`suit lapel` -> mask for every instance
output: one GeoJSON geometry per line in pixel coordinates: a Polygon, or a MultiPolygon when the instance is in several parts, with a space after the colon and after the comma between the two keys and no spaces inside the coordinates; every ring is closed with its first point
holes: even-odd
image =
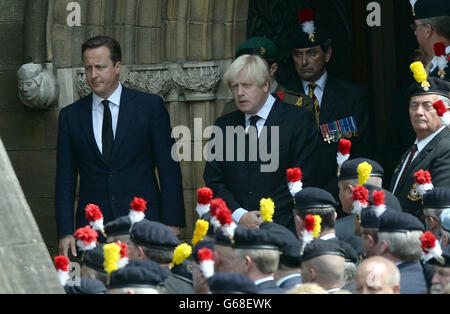
{"type": "Polygon", "coordinates": [[[278,98],[273,105],[271,110],[264,125],[266,131],[267,136],[267,140],[259,142],[260,147],[265,151],[267,151],[267,147],[271,147],[270,142],[271,144],[271,127],[274,126],[278,127],[280,126],[282,122],[282,118],[281,113],[283,110],[283,105],[282,103],[278,98]]]}
{"type": "Polygon", "coordinates": [[[88,141],[89,147],[93,150],[94,154],[104,162],[103,156],[102,155],[95,140],[93,129],[92,106],[93,106],[92,101],[92,94],[85,98],[85,102],[81,105],[80,118],[81,125],[86,137],[88,141]]]}
{"type": "Polygon", "coordinates": [[[325,85],[322,100],[320,111],[320,123],[322,124],[327,122],[331,122],[333,116],[337,116],[333,113],[340,107],[338,103],[340,98],[336,95],[337,90],[334,86],[334,80],[329,76],[325,85]]]}
{"type": "Polygon", "coordinates": [[[135,96],[132,91],[124,86],[122,86],[122,92],[121,96],[119,113],[117,125],[116,132],[111,160],[112,161],[118,152],[121,145],[126,135],[135,110],[136,106],[133,106],[132,100],[135,96]]]}

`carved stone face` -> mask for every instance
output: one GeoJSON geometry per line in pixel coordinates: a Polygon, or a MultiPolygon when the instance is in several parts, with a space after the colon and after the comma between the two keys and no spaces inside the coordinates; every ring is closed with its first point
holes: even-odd
{"type": "Polygon", "coordinates": [[[39,93],[39,86],[35,80],[36,79],[30,79],[26,80],[19,80],[18,83],[18,87],[21,94],[24,100],[29,101],[37,97],[39,93]]]}

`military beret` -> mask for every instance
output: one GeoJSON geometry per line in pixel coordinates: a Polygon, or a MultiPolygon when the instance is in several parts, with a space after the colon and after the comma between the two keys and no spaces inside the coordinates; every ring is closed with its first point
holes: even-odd
{"type": "Polygon", "coordinates": [[[342,165],[340,174],[338,180],[345,180],[358,179],[358,170],[357,172],[358,167],[361,163],[366,162],[372,166],[372,172],[370,173],[370,177],[379,177],[383,178],[384,174],[384,170],[380,164],[376,161],[365,158],[355,158],[357,159],[352,159],[345,161],[342,165]]]}
{"type": "Polygon", "coordinates": [[[104,284],[100,281],[95,279],[85,278],[80,278],[80,285],[71,285],[73,286],[65,285],[64,288],[66,294],[104,294],[108,291],[104,284]]]}
{"type": "Polygon", "coordinates": [[[325,255],[334,255],[339,256],[346,257],[346,253],[344,248],[339,241],[325,240],[315,239],[309,243],[305,248],[303,252],[302,259],[304,261],[320,256],[325,255]]]}
{"type": "Polygon", "coordinates": [[[301,24],[295,26],[294,30],[290,37],[290,41],[289,43],[291,49],[300,49],[311,48],[316,46],[325,44],[327,45],[331,45],[331,40],[328,36],[324,30],[322,26],[315,22],[315,30],[314,34],[315,40],[311,41],[308,34],[304,32],[301,24]]]}
{"type": "Polygon", "coordinates": [[[450,209],[446,209],[441,213],[440,218],[441,222],[441,226],[446,232],[450,232],[450,209]]]}
{"type": "Polygon", "coordinates": [[[277,48],[275,44],[270,40],[264,37],[253,37],[248,39],[248,40],[238,47],[235,53],[235,57],[238,58],[238,57],[246,54],[253,55],[258,55],[265,59],[276,58],[277,54],[277,48]]]}
{"type": "MultiPolygon", "coordinates": [[[[199,241],[194,247],[192,253],[192,255],[194,259],[197,264],[200,264],[198,257],[198,251],[204,248],[207,248],[214,252],[214,246],[215,242],[211,241],[199,241]]],[[[231,247],[231,243],[230,241],[230,245],[231,247]]]]}
{"type": "Polygon", "coordinates": [[[257,294],[258,292],[256,286],[252,280],[246,276],[240,274],[234,273],[216,273],[208,279],[208,282],[210,290],[213,294],[257,294]]]}
{"type": "MultiPolygon", "coordinates": [[[[371,205],[362,210],[361,212],[360,219],[360,225],[362,228],[371,229],[378,229],[379,225],[379,221],[380,217],[378,217],[375,210],[375,206],[371,205]]],[[[386,211],[391,210],[393,210],[388,207],[386,207],[386,211]]]]}
{"type": "Polygon", "coordinates": [[[294,199],[295,197],[295,202],[294,209],[299,210],[306,210],[310,209],[319,208],[336,207],[336,202],[333,196],[328,192],[322,189],[313,187],[308,187],[303,189],[299,192],[295,194],[294,199]]]}
{"type": "MultiPolygon", "coordinates": [[[[216,230],[215,235],[215,243],[219,245],[232,247],[232,243],[228,236],[225,235],[221,228],[220,228],[216,230]]],[[[238,224],[238,228],[240,227],[238,224]]]]}
{"type": "Polygon", "coordinates": [[[182,264],[176,265],[171,269],[173,276],[178,278],[190,284],[193,284],[192,266],[192,262],[191,261],[185,260],[182,264]]]}
{"type": "Polygon", "coordinates": [[[424,19],[441,16],[450,16],[450,0],[419,0],[415,5],[414,10],[415,8],[415,19],[417,20],[424,19]]]}
{"type": "MultiPolygon", "coordinates": [[[[152,271],[149,267],[131,267],[127,266],[112,273],[111,275],[109,287],[110,289],[135,287],[136,288],[153,288],[163,283],[163,279],[161,277],[160,272],[156,270],[152,271]]],[[[158,266],[160,265],[154,263],[158,266]]]]}
{"type": "Polygon", "coordinates": [[[428,91],[424,91],[424,90],[420,83],[416,82],[411,85],[407,91],[407,96],[408,94],[410,99],[413,96],[432,95],[436,94],[437,95],[443,96],[448,98],[450,90],[450,82],[448,82],[439,78],[433,77],[428,77],[427,81],[431,84],[428,91]]]}
{"type": "Polygon", "coordinates": [[[260,229],[266,230],[279,239],[279,250],[281,253],[279,263],[289,267],[300,267],[301,263],[301,252],[302,246],[299,240],[290,230],[279,224],[275,223],[267,222],[261,223],[260,229]]]}
{"type": "Polygon", "coordinates": [[[109,236],[129,235],[130,234],[131,222],[129,217],[127,216],[122,216],[106,224],[105,223],[104,230],[108,237],[109,236]]]}
{"type": "Polygon", "coordinates": [[[442,253],[441,255],[443,259],[443,261],[439,261],[434,258],[429,261],[428,263],[442,267],[446,267],[446,268],[450,267],[450,245],[448,245],[442,249],[442,253]]]}
{"type": "Polygon", "coordinates": [[[410,214],[404,212],[400,212],[389,210],[380,216],[379,223],[379,232],[394,233],[405,233],[409,231],[420,231],[424,232],[425,230],[424,226],[420,220],[414,216],[410,214]]]}
{"type": "Polygon", "coordinates": [[[85,251],[83,261],[82,261],[84,265],[94,270],[99,272],[106,273],[104,269],[104,255],[103,248],[104,244],[100,243],[92,250],[85,251]]]}
{"type": "Polygon", "coordinates": [[[234,242],[231,246],[235,249],[259,249],[278,250],[280,244],[279,240],[276,235],[273,234],[267,230],[261,229],[247,229],[243,227],[238,227],[235,231],[234,238],[234,242]]]}
{"type": "Polygon", "coordinates": [[[138,245],[141,245],[148,248],[152,248],[162,250],[174,250],[179,243],[178,239],[172,231],[165,225],[158,222],[150,221],[145,219],[133,225],[130,235],[131,240],[138,245]]]}
{"type": "Polygon", "coordinates": [[[423,207],[426,208],[434,208],[439,209],[446,208],[450,208],[450,189],[447,188],[437,187],[426,193],[423,197],[423,207]]]}
{"type": "Polygon", "coordinates": [[[151,260],[132,260],[125,266],[128,267],[139,267],[146,268],[153,272],[158,272],[161,277],[162,281],[163,281],[169,277],[171,273],[169,269],[161,266],[157,263],[151,260]]]}
{"type": "Polygon", "coordinates": [[[338,241],[338,242],[342,247],[344,251],[345,257],[345,261],[348,262],[356,264],[358,263],[358,254],[354,248],[349,244],[348,243],[341,240],[333,239],[329,240],[330,241],[338,241]]]}
{"type": "Polygon", "coordinates": [[[385,201],[386,207],[395,211],[402,212],[401,204],[400,203],[397,197],[387,190],[373,185],[367,184],[363,186],[366,187],[369,191],[369,204],[373,203],[372,199],[372,195],[373,191],[384,191],[385,197],[385,201]]]}

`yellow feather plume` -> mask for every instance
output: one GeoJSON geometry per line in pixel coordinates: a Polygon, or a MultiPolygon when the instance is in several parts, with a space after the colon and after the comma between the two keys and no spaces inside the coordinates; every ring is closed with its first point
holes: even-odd
{"type": "Polygon", "coordinates": [[[315,223],[314,223],[313,238],[318,238],[321,232],[321,226],[322,218],[318,215],[314,215],[315,223]]]}
{"type": "Polygon", "coordinates": [[[410,68],[413,73],[414,77],[417,82],[421,84],[425,91],[427,91],[430,86],[430,83],[426,80],[428,79],[428,75],[422,62],[418,61],[413,63],[410,66],[410,68]]]}
{"type": "Polygon", "coordinates": [[[357,168],[359,185],[362,186],[367,182],[370,177],[372,171],[372,167],[369,163],[365,162],[361,163],[360,163],[357,168]]]}
{"type": "Polygon", "coordinates": [[[198,242],[202,241],[204,237],[207,233],[209,228],[209,222],[205,220],[199,219],[198,219],[196,223],[195,230],[194,230],[192,242],[193,246],[195,246],[198,242]]]}
{"type": "Polygon", "coordinates": [[[121,257],[121,247],[116,243],[111,243],[109,244],[105,244],[103,248],[104,254],[104,269],[109,276],[112,272],[113,272],[119,269],[118,262],[121,257]]]}
{"type": "Polygon", "coordinates": [[[269,198],[265,199],[264,198],[260,200],[260,211],[264,222],[273,222],[273,220],[272,218],[274,213],[275,207],[275,205],[272,199],[269,198]]]}
{"type": "Polygon", "coordinates": [[[175,248],[172,263],[171,265],[179,265],[181,264],[191,255],[192,251],[192,247],[189,245],[185,243],[179,245],[175,248]]]}

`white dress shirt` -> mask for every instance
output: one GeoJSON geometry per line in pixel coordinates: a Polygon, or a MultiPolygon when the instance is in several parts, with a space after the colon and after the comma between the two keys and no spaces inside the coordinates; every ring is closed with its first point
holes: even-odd
{"type": "MultiPolygon", "coordinates": [[[[102,103],[104,99],[93,93],[92,108],[92,113],[93,129],[95,140],[98,146],[100,152],[102,153],[102,135],[103,117],[104,107],[102,103]]],[[[112,120],[113,135],[115,139],[120,106],[120,102],[122,90],[122,86],[119,81],[119,86],[114,92],[107,100],[109,101],[109,107],[111,112],[112,120]]]]}
{"type": "MultiPolygon", "coordinates": [[[[318,100],[319,104],[319,107],[321,107],[322,100],[325,87],[328,76],[329,75],[326,71],[318,81],[314,82],[317,86],[314,91],[314,94],[318,100]]],[[[305,92],[305,94],[309,96],[309,85],[312,83],[307,81],[302,80],[303,87],[305,92]]]]}

